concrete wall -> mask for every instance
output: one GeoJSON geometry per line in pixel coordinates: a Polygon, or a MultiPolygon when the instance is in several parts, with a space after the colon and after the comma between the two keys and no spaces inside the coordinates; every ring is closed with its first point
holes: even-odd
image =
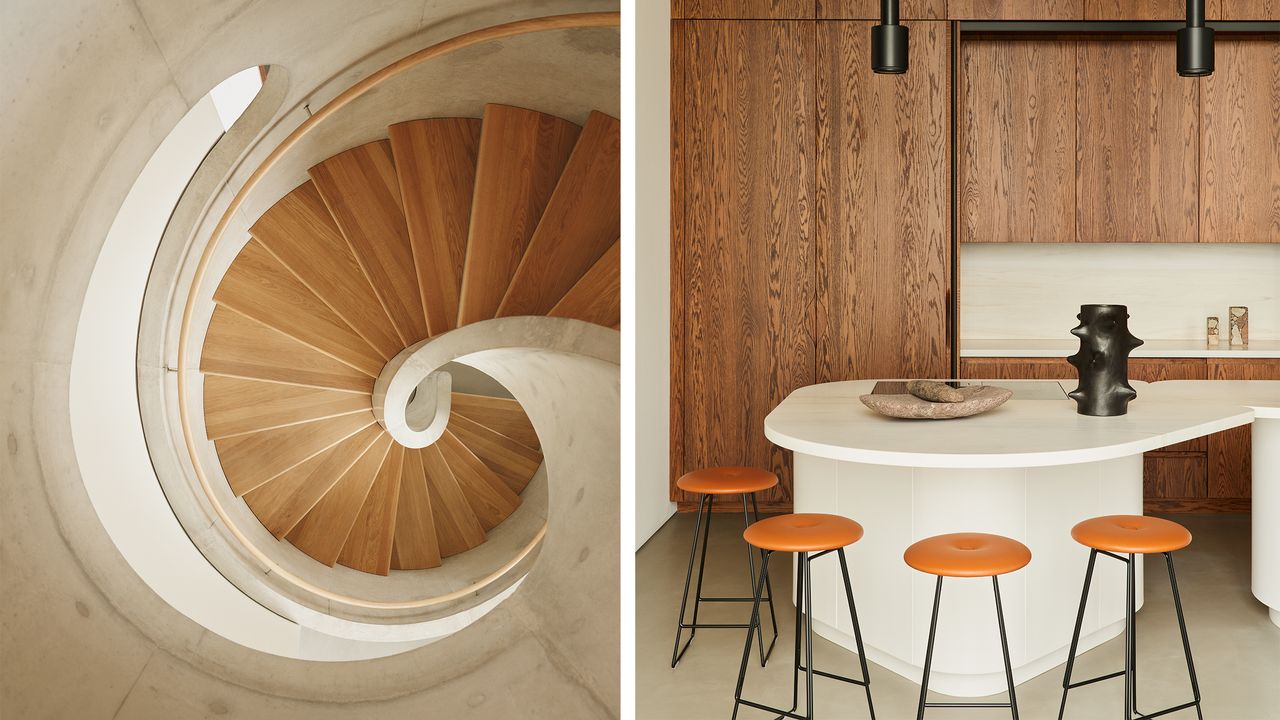
{"type": "Polygon", "coordinates": [[[670,4],[657,2],[638,2],[636,10],[636,219],[635,307],[636,311],[636,417],[635,548],[639,549],[675,511],[675,504],[669,501],[668,480],[669,475],[670,271],[670,123],[670,4]]]}
{"type": "MultiPolygon", "coordinates": [[[[0,569],[0,715],[6,718],[173,718],[530,717],[609,717],[617,714],[616,670],[587,671],[565,649],[533,631],[546,610],[526,603],[500,606],[465,633],[395,657],[357,663],[312,663],[253,652],[211,633],[176,611],[139,580],[103,531],[81,479],[70,437],[70,361],[85,289],[112,220],[144,164],[189,108],[221,80],[250,65],[272,64],[287,72],[290,82],[278,117],[296,120],[307,106],[318,107],[353,82],[413,49],[499,22],[561,12],[617,9],[607,0],[508,0],[267,0],[233,4],[192,0],[14,0],[0,10],[0,104],[0,218],[0,436],[0,569]]],[[[552,631],[575,643],[566,618],[552,631]]]]}

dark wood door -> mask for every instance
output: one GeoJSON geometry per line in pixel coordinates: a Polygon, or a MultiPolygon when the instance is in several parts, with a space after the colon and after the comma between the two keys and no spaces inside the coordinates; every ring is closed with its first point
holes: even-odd
{"type": "MultiPolygon", "coordinates": [[[[796,388],[814,383],[813,303],[814,293],[813,203],[815,134],[814,102],[815,23],[789,21],[687,21],[677,33],[680,78],[673,107],[681,108],[673,164],[678,201],[673,240],[673,480],[686,470],[715,465],[751,465],[779,472],[783,485],[760,499],[767,503],[790,503],[789,458],[764,437],[763,417],[796,388]]],[[[673,486],[673,497],[684,498],[673,486]]]]}
{"type": "Polygon", "coordinates": [[[817,47],[817,381],[896,377],[948,377],[951,371],[948,319],[950,284],[950,110],[950,24],[940,21],[905,22],[911,33],[911,70],[903,75],[875,75],[869,67],[871,22],[846,21],[820,23],[817,47]]]}

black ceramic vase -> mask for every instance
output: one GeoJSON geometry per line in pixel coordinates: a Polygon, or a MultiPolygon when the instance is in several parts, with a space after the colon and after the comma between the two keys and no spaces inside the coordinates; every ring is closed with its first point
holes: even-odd
{"type": "Polygon", "coordinates": [[[1068,395],[1077,402],[1079,414],[1091,416],[1116,416],[1126,414],[1128,403],[1138,395],[1129,384],[1127,374],[1128,355],[1132,350],[1142,345],[1143,341],[1133,336],[1127,328],[1128,313],[1125,305],[1092,304],[1082,306],[1078,317],[1080,324],[1070,332],[1080,338],[1080,350],[1066,359],[1078,370],[1079,386],[1068,395]]]}

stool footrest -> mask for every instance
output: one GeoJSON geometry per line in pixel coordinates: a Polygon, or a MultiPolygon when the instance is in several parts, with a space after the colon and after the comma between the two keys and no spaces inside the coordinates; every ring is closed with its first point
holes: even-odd
{"type": "Polygon", "coordinates": [[[948,702],[942,703],[932,702],[934,703],[926,702],[925,707],[930,708],[1012,708],[1011,703],[972,702],[948,702]]]}
{"type": "MultiPolygon", "coordinates": [[[[754,602],[754,597],[697,597],[698,602],[745,602],[749,603],[754,602]]],[[[767,595],[761,598],[761,603],[767,603],[771,601],[771,597],[767,595]]]]}
{"type": "Polygon", "coordinates": [[[1139,714],[1135,716],[1134,720],[1148,720],[1193,707],[1198,705],[1198,701],[1192,701],[1183,704],[1164,709],[1154,713],[1148,714],[1139,714]]]}
{"type": "Polygon", "coordinates": [[[1071,689],[1105,680],[1121,677],[1125,674],[1124,669],[1116,672],[1067,685],[1064,685],[1064,689],[1071,689]]]}
{"type": "Polygon", "coordinates": [[[745,705],[768,712],[778,713],[776,720],[783,718],[793,718],[796,720],[808,720],[806,716],[797,713],[793,711],[788,711],[748,700],[743,698],[739,698],[735,701],[740,704],[745,705]]]}
{"type": "MultiPolygon", "coordinates": [[[[815,668],[812,674],[864,687],[869,686],[866,679],[861,680],[822,671],[815,668]]],[[[803,665],[798,665],[797,672],[806,672],[807,668],[803,665]]]]}

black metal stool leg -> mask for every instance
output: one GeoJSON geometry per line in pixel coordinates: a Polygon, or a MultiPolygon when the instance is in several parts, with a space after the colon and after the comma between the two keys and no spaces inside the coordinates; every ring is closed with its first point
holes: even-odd
{"type": "MultiPolygon", "coordinates": [[[[771,587],[766,583],[773,630],[773,639],[766,648],[763,636],[763,621],[757,628],[758,637],[760,645],[760,664],[764,668],[777,640],[778,632],[776,618],[773,614],[773,601],[771,587]]],[[[747,543],[747,555],[752,589],[756,584],[756,570],[753,556],[755,552],[751,545],[747,543]]],[[[744,530],[750,527],[751,521],[748,509],[748,493],[742,493],[742,499],[744,522],[744,530]]]]}
{"type": "Polygon", "coordinates": [[[740,670],[735,691],[735,701],[731,718],[736,718],[741,699],[745,676],[750,656],[753,634],[760,620],[759,613],[759,608],[767,574],[769,561],[772,553],[765,551],[761,569],[762,575],[754,590],[752,616],[747,628],[745,644],[740,666],[740,670]]]}
{"type": "Polygon", "coordinates": [[[847,602],[849,606],[854,633],[856,646],[862,674],[862,682],[866,696],[871,720],[875,720],[875,713],[870,688],[868,667],[858,617],[844,548],[840,548],[838,552],[846,595],[847,602]]]}
{"type": "MultiPolygon", "coordinates": [[[[689,558],[677,627],[671,663],[671,667],[675,668],[683,654],[681,649],[680,642],[685,623],[685,617],[690,583],[691,583],[694,561],[698,545],[698,540],[702,525],[703,517],[709,496],[704,495],[700,500],[694,535],[689,558]]],[[[692,629],[689,641],[691,643],[696,629],[692,629]]]]}
{"type": "Polygon", "coordinates": [[[803,634],[803,627],[802,610],[805,599],[805,576],[808,568],[801,555],[796,555],[796,564],[795,636],[794,645],[793,680],[793,703],[788,712],[794,712],[798,707],[798,698],[799,676],[802,668],[801,657],[801,646],[803,634]]]}
{"type": "Polygon", "coordinates": [[[1133,629],[1135,617],[1135,567],[1133,554],[1129,554],[1126,569],[1125,663],[1125,709],[1124,720],[1132,720],[1133,712],[1133,695],[1134,683],[1132,662],[1133,654],[1133,629]]]}
{"type": "Polygon", "coordinates": [[[1201,696],[1193,661],[1178,587],[1171,553],[1165,552],[1165,557],[1177,616],[1190,680],[1193,691],[1194,704],[1199,719],[1203,720],[1201,705],[1201,696]]]}
{"type": "Polygon", "coordinates": [[[710,529],[713,513],[714,495],[707,495],[708,499],[700,562],[699,561],[698,577],[696,585],[695,597],[690,642],[697,630],[700,607],[703,600],[702,593],[703,582],[705,577],[705,564],[708,550],[710,535],[710,529]]]}
{"type": "Polygon", "coordinates": [[[1007,637],[997,576],[993,576],[992,579],[1004,666],[1008,688],[1009,702],[1013,720],[1019,720],[1010,656],[1007,641],[1007,637]]]}
{"type": "Polygon", "coordinates": [[[931,667],[932,651],[933,653],[943,579],[940,574],[937,579],[932,615],[921,684],[921,689],[918,706],[917,720],[923,720],[925,711],[928,682],[931,667]]]}
{"type": "Polygon", "coordinates": [[[812,604],[811,571],[809,553],[800,553],[800,562],[806,566],[804,581],[805,594],[804,601],[806,662],[805,666],[806,674],[806,720],[813,720],[814,714],[814,678],[813,655],[812,604]]]}
{"type": "Polygon", "coordinates": [[[1063,720],[1068,691],[1071,687],[1071,677],[1081,631],[1097,555],[1097,551],[1091,548],[1081,597],[1081,598],[1071,642],[1063,682],[1063,692],[1058,716],[1058,720],[1063,720]]]}

